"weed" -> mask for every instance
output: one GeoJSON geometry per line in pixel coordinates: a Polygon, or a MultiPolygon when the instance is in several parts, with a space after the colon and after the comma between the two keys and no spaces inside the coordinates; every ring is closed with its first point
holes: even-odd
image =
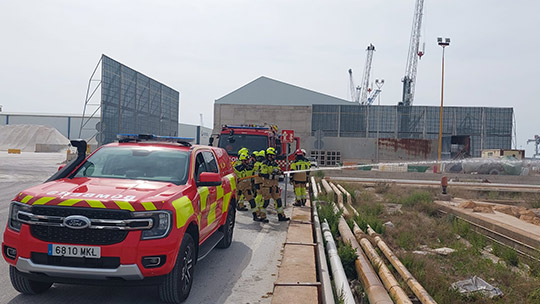
{"type": "Polygon", "coordinates": [[[493,253],[497,256],[501,258],[507,263],[510,265],[514,266],[518,266],[519,262],[519,259],[516,251],[506,246],[498,244],[499,243],[494,243],[493,246],[493,253]]]}
{"type": "Polygon", "coordinates": [[[383,194],[387,193],[391,186],[386,183],[381,182],[377,182],[375,185],[375,192],[379,194],[383,194]]]}
{"type": "Polygon", "coordinates": [[[317,170],[319,171],[315,171],[315,177],[321,179],[325,177],[325,174],[323,170],[317,170]]]}
{"type": "Polygon", "coordinates": [[[495,191],[490,191],[488,194],[488,198],[492,200],[498,199],[499,197],[499,192],[495,191]]]}
{"type": "Polygon", "coordinates": [[[537,288],[536,288],[528,295],[527,299],[529,302],[530,303],[536,303],[536,304],[540,303],[540,287],[537,288]]]}
{"type": "Polygon", "coordinates": [[[341,260],[341,262],[345,271],[346,276],[350,279],[355,279],[357,276],[355,266],[355,262],[357,258],[356,250],[349,244],[345,244],[341,242],[339,247],[338,245],[338,254],[341,260]]]}
{"type": "Polygon", "coordinates": [[[321,224],[324,220],[327,220],[331,231],[334,237],[338,235],[338,228],[339,218],[341,217],[342,211],[337,212],[336,214],[334,211],[333,205],[328,203],[329,204],[319,204],[318,207],[318,214],[321,220],[321,224]]]}

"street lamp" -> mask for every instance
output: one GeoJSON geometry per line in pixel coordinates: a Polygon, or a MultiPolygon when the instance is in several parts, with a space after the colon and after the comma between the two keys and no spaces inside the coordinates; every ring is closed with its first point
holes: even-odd
{"type": "Polygon", "coordinates": [[[442,47],[443,51],[442,54],[442,66],[441,95],[440,118],[439,132],[438,143],[438,163],[439,161],[438,167],[440,173],[441,170],[441,166],[440,161],[441,163],[442,141],[442,137],[443,115],[443,103],[444,81],[444,61],[445,47],[449,46],[450,44],[450,38],[446,38],[438,37],[437,39],[438,45],[442,47]]]}
{"type": "Polygon", "coordinates": [[[375,84],[377,87],[379,92],[378,97],[378,117],[377,121],[376,146],[376,162],[379,163],[379,138],[380,122],[381,118],[380,116],[381,112],[380,103],[380,95],[381,89],[384,84],[384,79],[377,79],[375,80],[375,84]]]}

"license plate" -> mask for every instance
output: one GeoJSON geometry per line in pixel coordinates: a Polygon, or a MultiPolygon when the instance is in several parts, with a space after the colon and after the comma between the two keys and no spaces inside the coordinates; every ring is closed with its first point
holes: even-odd
{"type": "Polygon", "coordinates": [[[82,246],[64,245],[52,244],[48,244],[48,255],[51,256],[79,257],[88,258],[100,258],[101,256],[100,247],[82,246]]]}

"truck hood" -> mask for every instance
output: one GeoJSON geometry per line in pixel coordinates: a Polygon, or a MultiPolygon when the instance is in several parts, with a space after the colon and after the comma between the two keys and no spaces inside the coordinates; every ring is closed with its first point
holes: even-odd
{"type": "Polygon", "coordinates": [[[140,211],[162,209],[164,204],[172,199],[181,197],[183,192],[188,186],[169,183],[139,180],[130,180],[103,178],[80,178],[68,179],[66,178],[41,184],[28,189],[20,193],[14,200],[33,205],[54,205],[80,207],[87,207],[114,209],[123,209],[133,211],[140,211]]]}

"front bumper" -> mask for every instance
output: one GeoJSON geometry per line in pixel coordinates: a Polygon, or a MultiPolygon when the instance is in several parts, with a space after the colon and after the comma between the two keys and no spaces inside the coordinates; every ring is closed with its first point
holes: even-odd
{"type": "MultiPolygon", "coordinates": [[[[120,279],[129,281],[166,275],[173,269],[181,239],[181,231],[175,229],[165,238],[141,241],[141,231],[130,231],[123,241],[112,245],[101,245],[101,257],[108,257],[119,258],[120,262],[118,266],[113,268],[87,267],[77,264],[75,268],[70,265],[52,265],[39,263],[32,259],[32,253],[47,254],[49,242],[42,241],[32,236],[29,225],[23,224],[19,233],[7,227],[4,233],[4,240],[1,247],[9,246],[17,250],[17,257],[13,259],[6,256],[5,250],[1,250],[5,260],[23,273],[47,277],[66,278],[99,280],[120,279]],[[142,264],[142,258],[149,256],[166,256],[166,261],[163,265],[153,268],[145,268],[142,264]]],[[[85,244],[72,244],[76,246],[85,244]]]]}
{"type": "Polygon", "coordinates": [[[38,273],[53,277],[103,280],[119,278],[126,280],[142,280],[144,277],[136,264],[126,265],[121,265],[115,269],[91,268],[57,266],[38,264],[33,263],[30,259],[18,257],[15,267],[21,272],[28,273],[38,273]]]}

